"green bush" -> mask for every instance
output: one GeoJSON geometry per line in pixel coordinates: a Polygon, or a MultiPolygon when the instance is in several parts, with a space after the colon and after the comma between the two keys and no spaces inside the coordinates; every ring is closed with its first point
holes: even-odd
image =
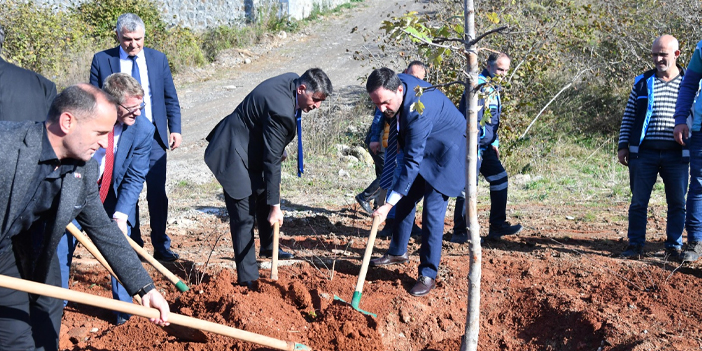
{"type": "MultiPolygon", "coordinates": [[[[3,47],[3,54],[6,59],[22,67],[42,73],[51,79],[55,79],[59,76],[66,73],[65,69],[74,61],[76,52],[80,52],[91,46],[94,42],[85,34],[89,31],[85,23],[63,11],[54,12],[48,8],[38,6],[31,2],[8,0],[0,3],[0,20],[6,32],[6,38],[3,47]]],[[[87,78],[87,68],[85,74],[87,78]]]]}
{"type": "Polygon", "coordinates": [[[157,42],[167,34],[166,25],[161,19],[160,12],[155,3],[148,0],[91,0],[72,8],[72,12],[83,22],[91,27],[91,35],[96,38],[109,39],[115,39],[115,26],[118,17],[125,13],[135,13],[144,21],[147,40],[157,42]]]}

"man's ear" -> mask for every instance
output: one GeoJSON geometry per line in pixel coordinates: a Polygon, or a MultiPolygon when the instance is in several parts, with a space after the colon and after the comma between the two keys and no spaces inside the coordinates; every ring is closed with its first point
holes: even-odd
{"type": "Polygon", "coordinates": [[[297,88],[297,93],[300,94],[304,94],[306,91],[306,85],[304,84],[300,84],[297,88]]]}
{"type": "Polygon", "coordinates": [[[75,116],[70,112],[64,112],[60,115],[58,123],[59,127],[64,134],[69,134],[72,129],[74,129],[77,124],[77,120],[75,116]]]}
{"type": "Polygon", "coordinates": [[[678,58],[679,57],[681,52],[679,51],[681,50],[676,50],[674,53],[675,58],[678,58]]]}

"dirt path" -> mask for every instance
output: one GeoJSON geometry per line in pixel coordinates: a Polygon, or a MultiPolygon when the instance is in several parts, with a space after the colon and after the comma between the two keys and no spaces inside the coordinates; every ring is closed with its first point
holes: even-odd
{"type": "Polygon", "coordinates": [[[219,121],[233,111],[239,102],[260,82],[270,77],[291,71],[301,74],[307,69],[313,67],[323,68],[334,84],[335,96],[326,103],[334,103],[333,99],[353,99],[363,88],[358,78],[367,75],[371,70],[366,61],[353,60],[353,51],[378,50],[363,38],[371,39],[380,34],[379,26],[390,12],[422,9],[422,2],[404,0],[398,1],[366,0],[352,9],[330,16],[312,25],[300,33],[284,36],[273,36],[263,44],[246,50],[230,50],[221,56],[217,63],[207,68],[194,70],[175,78],[182,109],[182,126],[184,141],[182,148],[168,154],[168,184],[172,185],[182,180],[192,181],[197,184],[209,181],[212,177],[202,158],[207,144],[204,138],[219,121]],[[251,63],[243,64],[245,58],[251,59],[251,63]]]}

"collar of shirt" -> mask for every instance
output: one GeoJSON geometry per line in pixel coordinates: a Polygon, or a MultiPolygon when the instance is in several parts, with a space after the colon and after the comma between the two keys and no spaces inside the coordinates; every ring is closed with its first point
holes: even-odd
{"type": "MultiPolygon", "coordinates": [[[[100,148],[94,153],[93,158],[98,162],[99,168],[99,176],[103,174],[104,168],[104,161],[106,154],[106,149],[100,148]]],[[[118,144],[121,136],[121,132],[122,132],[124,128],[124,124],[118,121],[114,127],[114,140],[113,151],[116,155],[118,148],[118,144]]]]}
{"type": "Polygon", "coordinates": [[[53,171],[47,175],[47,178],[58,178],[70,172],[74,171],[80,161],[73,159],[69,159],[59,160],[48,138],[48,133],[45,125],[44,124],[43,132],[42,149],[39,160],[39,164],[45,164],[53,166],[53,171]]]}

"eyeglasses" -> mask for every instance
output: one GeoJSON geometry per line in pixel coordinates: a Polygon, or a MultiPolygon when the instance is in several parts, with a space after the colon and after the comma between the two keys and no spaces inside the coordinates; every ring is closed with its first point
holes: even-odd
{"type": "Polygon", "coordinates": [[[128,113],[132,114],[137,113],[135,112],[142,109],[145,107],[146,103],[142,101],[142,102],[140,105],[131,107],[127,107],[121,104],[119,104],[121,107],[128,111],[128,113]]]}

